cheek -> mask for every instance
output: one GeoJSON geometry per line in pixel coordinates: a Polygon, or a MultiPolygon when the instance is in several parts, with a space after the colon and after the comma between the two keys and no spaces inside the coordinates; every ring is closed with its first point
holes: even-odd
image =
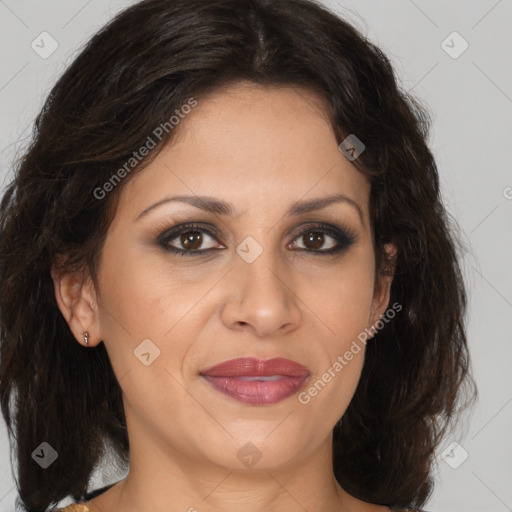
{"type": "Polygon", "coordinates": [[[184,278],[184,273],[160,260],[156,264],[136,251],[121,251],[121,244],[112,243],[105,251],[98,282],[102,293],[99,301],[101,333],[113,367],[118,378],[131,372],[132,378],[140,379],[141,389],[160,389],[162,384],[152,380],[151,374],[165,375],[164,368],[181,380],[181,365],[186,356],[191,344],[199,335],[207,315],[213,314],[215,307],[205,310],[206,299],[202,300],[218,279],[215,275],[193,280],[184,278]],[[145,368],[145,363],[150,361],[149,368],[145,368]]]}
{"type": "Polygon", "coordinates": [[[179,273],[175,273],[173,279],[170,279],[170,272],[164,262],[157,265],[152,262],[140,252],[132,250],[122,251],[122,240],[118,245],[113,241],[105,249],[101,266],[100,281],[99,285],[102,292],[102,300],[104,308],[102,318],[105,331],[112,327],[128,331],[134,339],[143,336],[148,337],[152,334],[160,337],[172,327],[172,321],[176,318],[183,316],[185,307],[183,296],[184,290],[180,283],[179,273]]]}
{"type": "Polygon", "coordinates": [[[326,434],[332,430],[337,422],[343,417],[355,393],[360,377],[364,361],[364,347],[359,349],[358,353],[352,355],[350,361],[344,360],[340,353],[340,359],[332,362],[313,378],[309,384],[297,396],[298,408],[297,415],[300,419],[304,430],[321,430],[326,434]]]}
{"type": "Polygon", "coordinates": [[[335,345],[343,346],[347,339],[355,336],[368,325],[372,306],[374,283],[374,272],[372,255],[362,251],[357,251],[340,261],[339,265],[333,265],[320,274],[318,273],[310,278],[308,283],[304,282],[302,288],[305,302],[325,325],[332,336],[328,336],[335,345]]]}
{"type": "Polygon", "coordinates": [[[321,341],[316,351],[320,364],[310,384],[299,397],[299,403],[318,411],[328,409],[331,421],[336,422],[344,412],[350,401],[357,386],[364,362],[366,343],[371,334],[369,322],[373,296],[374,276],[371,258],[361,254],[355,256],[350,262],[331,273],[329,279],[325,279],[321,290],[317,287],[313,287],[310,296],[305,302],[316,305],[313,313],[322,321],[317,323],[321,330],[318,337],[321,341]]]}
{"type": "Polygon", "coordinates": [[[369,324],[373,286],[371,272],[340,273],[339,277],[345,277],[338,282],[329,284],[324,290],[321,301],[316,302],[321,305],[316,312],[322,321],[316,323],[321,332],[318,336],[319,342],[312,356],[317,359],[318,364],[309,384],[297,397],[299,404],[303,405],[302,420],[306,423],[314,423],[316,418],[322,418],[322,422],[328,430],[343,416],[356,390],[363,369],[366,343],[370,335],[369,324]]]}
{"type": "MultiPolygon", "coordinates": [[[[154,371],[150,372],[143,370],[151,370],[162,354],[162,344],[160,340],[166,323],[163,314],[163,308],[161,303],[162,291],[155,286],[154,273],[144,265],[144,260],[121,250],[122,244],[112,239],[105,246],[100,267],[99,280],[101,296],[98,302],[101,335],[117,378],[125,382],[142,379],[142,389],[145,387],[143,383],[154,371]],[[150,352],[151,366],[146,368],[147,356],[143,354],[150,352]],[[125,380],[123,376],[130,374],[125,380]]],[[[166,332],[170,327],[168,321],[166,332]]]]}
{"type": "Polygon", "coordinates": [[[156,266],[150,264],[139,254],[113,250],[113,243],[102,262],[99,284],[103,294],[100,303],[100,321],[102,336],[113,368],[123,392],[124,398],[131,406],[125,410],[129,415],[131,410],[142,418],[159,418],[164,410],[166,419],[178,414],[187,424],[190,407],[190,396],[184,390],[180,366],[189,348],[187,344],[197,334],[186,329],[194,326],[195,311],[190,307],[208,290],[207,283],[191,288],[183,285],[179,279],[171,279],[165,265],[156,266]]]}

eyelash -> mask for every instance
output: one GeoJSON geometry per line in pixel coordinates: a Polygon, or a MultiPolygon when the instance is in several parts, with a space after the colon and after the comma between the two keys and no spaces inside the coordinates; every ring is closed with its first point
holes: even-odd
{"type": "MultiPolygon", "coordinates": [[[[300,248],[295,250],[326,256],[339,253],[351,246],[356,240],[356,235],[352,230],[345,228],[342,230],[328,224],[320,223],[308,225],[292,239],[294,241],[307,233],[313,232],[326,234],[332,237],[337,243],[337,245],[327,250],[322,250],[304,249],[300,248]]],[[[165,250],[183,256],[200,256],[210,251],[221,250],[221,249],[212,248],[200,250],[183,250],[169,245],[169,242],[188,232],[196,231],[206,234],[217,241],[220,237],[215,231],[206,228],[200,224],[192,223],[177,226],[166,230],[157,237],[157,243],[165,250]]]]}

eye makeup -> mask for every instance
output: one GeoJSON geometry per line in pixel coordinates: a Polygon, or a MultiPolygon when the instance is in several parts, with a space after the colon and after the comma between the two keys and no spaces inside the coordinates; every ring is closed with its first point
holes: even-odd
{"type": "MultiPolygon", "coordinates": [[[[200,257],[221,250],[225,250],[220,232],[211,223],[195,222],[185,222],[172,224],[162,223],[155,231],[157,245],[167,252],[177,255],[189,257],[200,257]],[[219,245],[200,249],[196,246],[202,247],[209,237],[219,245]]],[[[287,247],[293,246],[292,251],[303,252],[320,256],[327,256],[342,253],[358,240],[356,233],[346,226],[342,227],[323,222],[311,222],[302,225],[298,231],[293,235],[287,247]],[[308,243],[322,247],[327,244],[329,248],[307,248],[308,243]],[[302,247],[296,247],[301,243],[302,247]],[[307,234],[309,238],[305,239],[307,234]],[[332,242],[328,243],[330,238],[332,242]]]]}

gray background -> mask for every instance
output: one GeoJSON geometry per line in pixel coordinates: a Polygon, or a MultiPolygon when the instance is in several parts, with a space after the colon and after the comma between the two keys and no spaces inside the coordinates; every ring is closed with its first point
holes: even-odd
{"type": "MultiPolygon", "coordinates": [[[[464,266],[470,297],[468,332],[480,398],[460,433],[453,433],[442,445],[438,460],[435,493],[425,508],[432,512],[512,511],[512,347],[510,329],[512,314],[512,179],[510,149],[512,142],[512,29],[512,0],[451,1],[401,0],[326,1],[326,4],[350,20],[383,49],[393,62],[403,85],[426,103],[434,119],[430,144],[437,157],[447,209],[457,220],[472,253],[465,258],[464,266]],[[443,450],[455,441],[462,445],[442,457],[443,450]],[[470,46],[458,56],[465,42],[453,33],[457,31],[470,46]]],[[[29,140],[33,121],[52,85],[87,39],[118,11],[135,2],[118,0],[0,0],[0,162],[2,190],[10,176],[12,162],[29,140]],[[56,51],[44,60],[31,47],[31,43],[45,30],[59,43],[56,51]]],[[[4,424],[0,421],[0,512],[12,512],[16,494],[9,456],[9,447],[4,424]]],[[[108,474],[95,477],[99,485],[122,477],[108,474]]]]}

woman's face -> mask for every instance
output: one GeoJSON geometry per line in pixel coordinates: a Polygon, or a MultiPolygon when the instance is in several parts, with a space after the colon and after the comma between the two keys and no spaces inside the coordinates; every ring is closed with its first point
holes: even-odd
{"type": "Polygon", "coordinates": [[[181,122],[179,137],[124,186],[116,214],[107,235],[99,267],[96,301],[90,321],[83,315],[82,329],[91,332],[89,346],[103,340],[123,392],[133,462],[138,457],[167,455],[198,468],[210,464],[230,469],[252,467],[266,469],[300,462],[318,452],[329,458],[332,428],[344,413],[356,389],[364,359],[364,344],[357,340],[385,311],[389,298],[389,279],[374,297],[375,267],[369,219],[369,182],[340,151],[329,123],[326,106],[318,96],[303,88],[261,88],[241,82],[202,99],[181,122]],[[263,360],[283,357],[307,368],[303,378],[286,366],[269,368],[267,373],[279,376],[261,381],[233,376],[240,368],[210,381],[201,373],[221,362],[248,357],[263,360]],[[337,195],[347,198],[314,209],[306,208],[310,202],[337,195]],[[229,208],[201,209],[211,201],[221,202],[229,208]],[[191,223],[196,226],[171,231],[175,226],[191,223]],[[188,201],[172,201],[174,196],[188,196],[188,201]],[[210,382],[229,389],[224,393],[210,382]]]}

